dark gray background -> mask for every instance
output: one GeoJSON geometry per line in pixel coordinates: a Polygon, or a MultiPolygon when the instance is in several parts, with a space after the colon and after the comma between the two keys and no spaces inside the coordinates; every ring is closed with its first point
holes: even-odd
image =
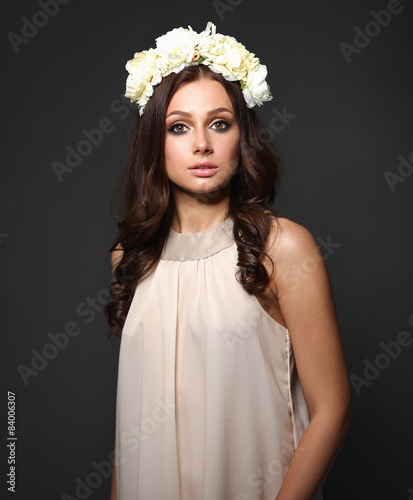
{"type": "MultiPolygon", "coordinates": [[[[127,74],[123,66],[134,53],[154,46],[156,37],[175,27],[190,25],[200,32],[209,20],[216,23],[218,32],[233,35],[267,64],[274,100],[259,109],[259,115],[282,155],[286,171],[277,206],[290,210],[290,218],[306,226],[320,242],[334,242],[329,253],[323,249],[333,288],[349,370],[353,378],[354,426],[324,486],[326,500],[413,499],[412,443],[412,345],[403,346],[395,360],[378,354],[403,331],[413,336],[412,269],[412,213],[413,167],[407,167],[391,189],[384,172],[397,173],[400,155],[413,162],[412,43],[413,1],[401,0],[402,13],[391,15],[391,22],[346,62],[339,43],[353,43],[355,26],[364,31],[374,12],[388,8],[388,1],[362,0],[300,2],[243,0],[155,2],[69,0],[15,53],[7,34],[22,35],[23,17],[43,23],[38,1],[3,2],[2,7],[2,94],[3,112],[0,243],[2,292],[2,336],[6,387],[2,390],[3,432],[6,436],[6,390],[17,393],[17,492],[13,498],[54,499],[84,498],[108,499],[111,479],[98,474],[92,464],[108,461],[114,438],[118,341],[108,341],[104,314],[87,305],[88,298],[104,297],[110,276],[108,248],[115,233],[115,219],[109,207],[114,185],[125,163],[125,139],[135,111],[130,107],[119,108],[127,74]],[[66,146],[76,147],[85,138],[81,130],[96,129],[103,118],[111,119],[111,131],[59,182],[51,163],[65,163],[66,146]],[[61,332],[68,321],[75,321],[82,331],[54,354],[46,366],[24,382],[16,367],[31,366],[34,349],[40,352],[52,341],[47,334],[61,332]],[[365,366],[377,363],[381,368],[367,373],[371,380],[356,391],[355,377],[364,377],[365,366]],[[292,117],[283,129],[274,117],[284,107],[292,117]],[[75,490],[82,480],[90,483],[89,490],[75,490]]],[[[4,471],[2,492],[7,490],[4,471]]],[[[2,462],[6,462],[5,438],[2,462]]]]}

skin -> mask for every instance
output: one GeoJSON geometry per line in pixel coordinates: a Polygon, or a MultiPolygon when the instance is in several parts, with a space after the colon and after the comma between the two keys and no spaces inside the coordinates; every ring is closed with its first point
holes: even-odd
{"type": "MultiPolygon", "coordinates": [[[[294,351],[297,369],[311,420],[299,443],[281,488],[275,500],[310,500],[325,479],[351,425],[351,398],[349,382],[332,290],[325,264],[314,238],[306,228],[288,219],[273,217],[273,225],[266,250],[276,266],[274,272],[268,259],[263,262],[272,276],[267,290],[257,297],[263,308],[277,321],[288,328],[294,351]]],[[[229,183],[238,165],[239,155],[239,130],[229,98],[220,83],[212,80],[204,79],[180,87],[173,97],[167,110],[166,126],[182,134],[167,133],[165,144],[166,169],[171,182],[176,208],[172,224],[174,230],[185,233],[202,231],[214,227],[225,218],[229,205],[229,183]],[[188,171],[188,167],[199,161],[210,161],[219,167],[217,173],[207,178],[196,178],[188,171]],[[216,130],[224,127],[223,122],[233,123],[227,131],[216,130]],[[213,111],[225,107],[226,111],[213,111]]],[[[122,254],[120,249],[112,254],[112,263],[114,270],[122,254]]],[[[117,499],[113,480],[111,500],[117,499]]]]}
{"type": "MultiPolygon", "coordinates": [[[[276,500],[310,500],[325,479],[337,454],[343,443],[351,425],[351,395],[348,374],[341,341],[333,295],[326,267],[314,238],[306,228],[285,218],[278,218],[279,228],[274,224],[268,244],[268,254],[276,264],[274,273],[267,291],[258,298],[273,318],[288,328],[293,347],[298,374],[308,408],[311,420],[298,445],[288,471],[276,500]]],[[[272,270],[267,261],[268,271],[272,270]]]]}
{"type": "Polygon", "coordinates": [[[213,227],[225,218],[229,202],[230,182],[239,164],[239,147],[240,133],[231,101],[222,85],[215,80],[202,79],[182,86],[181,85],[172,98],[166,112],[165,167],[171,183],[172,192],[175,200],[176,210],[171,227],[178,232],[188,233],[201,231],[213,227]],[[199,162],[211,162],[219,168],[211,177],[195,177],[188,168],[199,162]]]}

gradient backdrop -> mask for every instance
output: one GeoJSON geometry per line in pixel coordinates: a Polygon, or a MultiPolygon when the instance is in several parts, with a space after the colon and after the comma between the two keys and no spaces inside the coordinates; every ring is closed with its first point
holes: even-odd
{"type": "MultiPolygon", "coordinates": [[[[121,100],[127,74],[123,65],[137,52],[153,46],[155,38],[175,27],[190,25],[199,32],[212,20],[220,33],[233,35],[266,64],[274,100],[258,110],[270,138],[279,148],[286,170],[277,206],[289,210],[290,218],[310,229],[320,246],[332,281],[352,386],[354,405],[354,426],[324,486],[325,500],[413,499],[412,423],[413,419],[413,311],[412,290],[413,98],[412,44],[413,6],[412,0],[280,1],[243,0],[154,2],[54,0],[22,1],[2,3],[2,93],[3,113],[0,242],[2,295],[1,306],[3,358],[3,466],[10,454],[7,445],[7,390],[15,394],[16,426],[16,494],[8,493],[11,499],[109,499],[110,463],[114,437],[116,384],[119,341],[109,341],[102,305],[106,301],[110,270],[108,248],[116,231],[116,219],[109,206],[114,187],[126,159],[125,139],[136,109],[121,100]]],[[[8,464],[2,475],[2,499],[7,491],[8,464]]]]}

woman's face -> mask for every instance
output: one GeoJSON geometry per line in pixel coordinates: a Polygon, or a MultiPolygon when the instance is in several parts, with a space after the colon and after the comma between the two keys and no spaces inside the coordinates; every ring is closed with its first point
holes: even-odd
{"type": "Polygon", "coordinates": [[[173,189],[195,194],[211,193],[225,186],[229,188],[230,181],[237,169],[239,161],[239,151],[240,133],[232,104],[224,88],[218,81],[204,78],[200,80],[182,85],[175,93],[172,98],[166,112],[165,167],[173,189]]]}

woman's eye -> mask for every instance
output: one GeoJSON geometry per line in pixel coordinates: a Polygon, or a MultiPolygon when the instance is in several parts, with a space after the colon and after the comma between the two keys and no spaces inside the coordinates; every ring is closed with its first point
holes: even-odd
{"type": "Polygon", "coordinates": [[[219,131],[221,131],[225,130],[230,127],[230,124],[227,122],[223,120],[220,120],[213,123],[212,127],[219,131]]]}
{"type": "Polygon", "coordinates": [[[188,127],[185,125],[181,123],[177,123],[168,128],[168,132],[173,132],[171,133],[179,134],[184,133],[187,129],[188,127]]]}

